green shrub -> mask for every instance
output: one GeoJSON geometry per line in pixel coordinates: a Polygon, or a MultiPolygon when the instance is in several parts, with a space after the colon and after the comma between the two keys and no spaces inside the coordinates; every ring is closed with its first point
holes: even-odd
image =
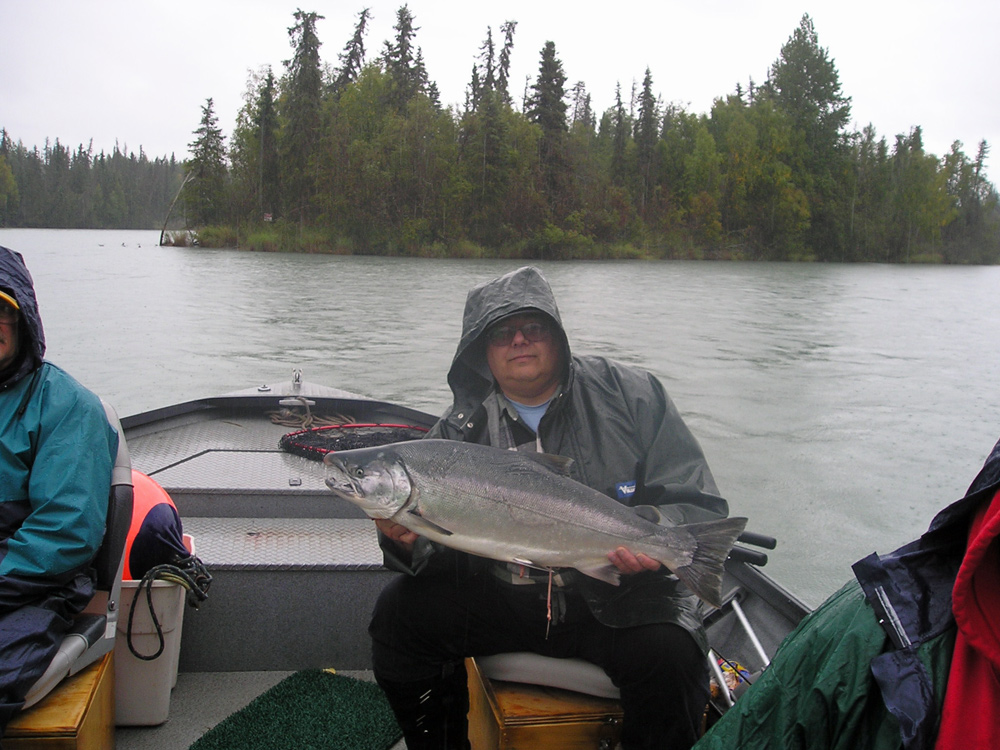
{"type": "Polygon", "coordinates": [[[208,248],[235,248],[239,246],[238,235],[235,227],[225,226],[207,226],[199,229],[194,233],[200,246],[208,248]]]}

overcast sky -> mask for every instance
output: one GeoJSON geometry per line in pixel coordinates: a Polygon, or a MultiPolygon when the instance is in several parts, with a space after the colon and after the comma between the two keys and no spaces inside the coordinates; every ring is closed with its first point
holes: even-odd
{"type": "MultiPolygon", "coordinates": [[[[534,80],[543,43],[553,41],[568,78],[567,88],[583,80],[598,114],[612,104],[617,81],[625,92],[651,68],[655,92],[666,102],[677,102],[696,114],[708,113],[714,99],[733,92],[737,83],[761,82],[805,12],[811,15],[820,41],[838,68],[843,93],[852,99],[852,128],[872,124],[888,141],[921,125],[926,150],[941,157],[957,139],[971,158],[980,139],[986,138],[1000,159],[1000,99],[996,79],[1000,63],[1000,4],[993,0],[813,0],[757,2],[750,0],[621,0],[614,2],[510,0],[500,3],[410,0],[430,79],[437,82],[444,104],[463,103],[473,63],[489,25],[498,39],[503,21],[518,21],[510,79],[512,92],[519,99],[527,76],[534,80]]],[[[293,0],[0,0],[0,123],[15,141],[42,146],[48,137],[72,148],[93,141],[95,151],[110,151],[116,142],[132,151],[185,158],[206,98],[213,97],[222,130],[231,133],[250,71],[270,64],[279,76],[291,52],[287,30],[297,7],[326,16],[318,25],[322,60],[334,64],[353,31],[358,12],[368,4],[374,14],[365,43],[371,59],[391,36],[400,0],[293,0]]]]}

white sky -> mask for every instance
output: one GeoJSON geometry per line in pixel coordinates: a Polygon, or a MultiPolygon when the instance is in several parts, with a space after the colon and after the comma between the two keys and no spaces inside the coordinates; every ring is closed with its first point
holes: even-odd
{"type": "MultiPolygon", "coordinates": [[[[584,80],[598,115],[613,103],[616,81],[626,94],[650,67],[656,94],[697,114],[708,113],[713,100],[734,91],[736,83],[761,82],[805,12],[811,15],[822,47],[827,49],[839,72],[843,93],[851,97],[853,126],[859,129],[869,123],[892,144],[896,135],[922,125],[926,150],[941,157],[957,139],[971,159],[981,138],[986,138],[1000,159],[1000,99],[995,78],[1000,65],[1000,4],[992,0],[815,0],[756,2],[749,0],[622,0],[610,3],[507,0],[501,3],[409,0],[429,74],[438,85],[444,104],[462,104],[475,57],[490,25],[498,42],[503,21],[517,20],[511,90],[518,100],[527,75],[534,81],[543,44],[552,39],[571,85],[584,80]]],[[[366,1],[278,0],[0,0],[0,123],[15,141],[42,147],[47,137],[72,148],[93,139],[95,151],[111,151],[116,141],[131,151],[185,158],[206,97],[214,98],[220,126],[228,137],[245,91],[248,71],[270,64],[279,76],[292,52],[287,31],[296,7],[326,16],[318,25],[322,60],[336,64],[366,1]]],[[[368,0],[374,16],[365,42],[369,58],[379,54],[392,29],[401,0],[368,0]]]]}

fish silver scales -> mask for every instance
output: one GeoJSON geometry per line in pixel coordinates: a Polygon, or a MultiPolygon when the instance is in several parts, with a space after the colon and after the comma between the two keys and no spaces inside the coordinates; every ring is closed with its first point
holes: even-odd
{"type": "Polygon", "coordinates": [[[567,476],[570,460],[561,457],[509,451],[474,444],[440,440],[423,440],[328,454],[328,485],[335,494],[358,505],[372,518],[387,518],[444,545],[486,557],[545,568],[573,567],[588,575],[617,584],[619,573],[606,556],[619,545],[641,552],[665,565],[708,603],[719,604],[723,562],[746,521],[738,518],[675,526],[658,525],[636,515],[632,510],[567,476]]]}

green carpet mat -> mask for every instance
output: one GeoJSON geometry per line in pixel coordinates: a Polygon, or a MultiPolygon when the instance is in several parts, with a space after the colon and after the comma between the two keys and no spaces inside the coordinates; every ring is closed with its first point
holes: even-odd
{"type": "Polygon", "coordinates": [[[401,737],[401,732],[381,689],[375,684],[321,670],[305,670],[291,675],[221,722],[191,745],[190,750],[386,750],[401,737]]]}

